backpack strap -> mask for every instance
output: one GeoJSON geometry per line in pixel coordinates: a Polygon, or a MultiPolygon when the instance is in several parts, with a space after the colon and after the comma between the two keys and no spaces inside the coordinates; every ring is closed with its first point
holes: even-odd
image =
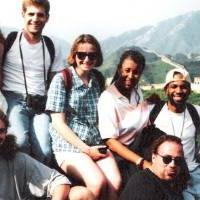
{"type": "MultiPolygon", "coordinates": [[[[7,36],[5,42],[5,49],[4,54],[5,54],[9,51],[17,37],[18,32],[16,31],[12,31],[14,32],[10,32],[7,36]]],[[[55,57],[55,48],[53,42],[49,37],[44,35],[43,37],[46,45],[49,52],[50,57],[51,61],[51,65],[52,65],[55,57]]]]}
{"type": "Polygon", "coordinates": [[[186,103],[187,107],[189,113],[191,117],[196,130],[195,131],[195,142],[196,156],[197,162],[199,162],[200,163],[199,147],[200,137],[199,139],[200,135],[200,118],[198,113],[196,109],[192,104],[188,103],[187,104],[186,103]]]}
{"type": "Polygon", "coordinates": [[[187,108],[191,117],[193,122],[196,129],[196,133],[200,132],[198,131],[200,127],[200,119],[199,115],[197,111],[193,105],[189,103],[185,104],[187,105],[187,108]]]}
{"type": "Polygon", "coordinates": [[[149,119],[151,124],[154,124],[154,122],[161,110],[165,103],[165,101],[160,100],[160,101],[156,103],[154,107],[150,113],[149,119]]]}
{"type": "Polygon", "coordinates": [[[10,32],[7,36],[7,37],[5,41],[5,52],[8,52],[13,44],[17,37],[18,32],[16,31],[12,31],[14,32],[10,32]]]}
{"type": "Polygon", "coordinates": [[[45,34],[43,37],[48,50],[50,56],[51,62],[51,67],[54,61],[55,55],[55,49],[53,41],[47,36],[45,34]]]}
{"type": "MultiPolygon", "coordinates": [[[[17,37],[18,32],[16,31],[12,31],[14,32],[10,32],[7,36],[5,42],[5,48],[3,58],[4,61],[6,53],[9,51],[17,37]]],[[[51,61],[50,63],[51,63],[50,65],[52,66],[55,56],[55,48],[53,42],[49,37],[44,35],[43,37],[49,53],[51,61]]]]}
{"type": "Polygon", "coordinates": [[[6,54],[10,49],[12,46],[17,37],[18,32],[16,31],[12,31],[14,32],[10,32],[7,36],[5,40],[5,47],[2,60],[3,62],[1,63],[4,63],[6,54]]]}
{"type": "Polygon", "coordinates": [[[52,67],[55,57],[55,47],[52,40],[48,37],[49,36],[44,35],[43,36],[44,41],[49,53],[50,57],[50,62],[51,60],[49,68],[47,75],[47,87],[48,89],[51,81],[51,79],[50,81],[51,77],[50,75],[52,67]]]}
{"type": "Polygon", "coordinates": [[[68,68],[70,67],[67,67],[61,71],[63,78],[64,84],[66,91],[70,91],[72,87],[72,73],[70,69],[68,68]]]}
{"type": "MultiPolygon", "coordinates": [[[[72,73],[70,69],[68,68],[70,67],[66,67],[65,69],[61,71],[62,74],[65,87],[65,89],[69,91],[70,89],[71,91],[72,85],[72,73]]],[[[92,69],[92,74],[93,72],[99,84],[100,88],[100,92],[102,92],[105,88],[105,79],[101,72],[96,69],[92,69]]]]}

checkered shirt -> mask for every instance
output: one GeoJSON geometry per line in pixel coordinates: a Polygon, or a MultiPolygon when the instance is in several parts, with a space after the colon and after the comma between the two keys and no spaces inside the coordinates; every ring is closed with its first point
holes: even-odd
{"type": "MultiPolygon", "coordinates": [[[[97,103],[100,93],[100,88],[97,80],[94,74],[91,71],[90,76],[91,78],[88,86],[84,85],[82,81],[78,76],[75,71],[73,67],[70,67],[72,74],[72,87],[69,91],[65,89],[63,78],[61,73],[56,74],[52,81],[48,93],[48,97],[47,101],[46,110],[54,112],[66,112],[66,117],[67,125],[77,134],[80,139],[89,145],[96,145],[100,143],[101,139],[98,128],[97,129],[98,124],[97,113],[97,103]]],[[[50,132],[52,139],[52,145],[54,152],[68,151],[69,152],[79,152],[80,150],[72,145],[62,138],[52,126],[50,123],[50,132]]]]}

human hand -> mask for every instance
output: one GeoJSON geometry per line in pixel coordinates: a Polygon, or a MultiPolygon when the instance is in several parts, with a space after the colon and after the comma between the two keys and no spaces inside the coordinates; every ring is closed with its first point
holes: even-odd
{"type": "Polygon", "coordinates": [[[100,145],[96,146],[91,146],[89,150],[89,156],[94,160],[98,160],[102,158],[105,158],[107,156],[107,152],[105,152],[105,148],[108,148],[104,145],[100,145]]]}

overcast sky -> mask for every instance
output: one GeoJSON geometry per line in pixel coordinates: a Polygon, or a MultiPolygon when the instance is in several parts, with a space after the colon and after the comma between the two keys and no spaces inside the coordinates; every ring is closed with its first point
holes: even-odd
{"type": "MultiPolygon", "coordinates": [[[[101,40],[111,36],[115,36],[127,31],[140,28],[140,27],[148,25],[154,25],[160,21],[195,10],[200,10],[200,0],[50,0],[51,6],[50,15],[50,19],[45,28],[45,32],[61,37],[71,43],[77,36],[83,33],[87,33],[94,34],[97,39],[101,40]]],[[[10,26],[18,28],[23,27],[23,21],[21,15],[21,0],[0,0],[1,5],[0,8],[0,26],[10,26]]]]}

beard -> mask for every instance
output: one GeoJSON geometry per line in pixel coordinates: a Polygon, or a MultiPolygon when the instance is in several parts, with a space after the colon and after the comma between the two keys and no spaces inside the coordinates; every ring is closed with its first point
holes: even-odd
{"type": "Polygon", "coordinates": [[[173,105],[178,108],[184,107],[186,104],[188,98],[185,96],[179,101],[177,101],[172,97],[168,95],[168,99],[171,105],[173,105]]]}
{"type": "Polygon", "coordinates": [[[16,137],[12,135],[6,135],[6,136],[5,140],[1,143],[0,144],[0,156],[1,156],[7,160],[9,160],[13,159],[18,150],[18,147],[16,143],[16,137]]]}

